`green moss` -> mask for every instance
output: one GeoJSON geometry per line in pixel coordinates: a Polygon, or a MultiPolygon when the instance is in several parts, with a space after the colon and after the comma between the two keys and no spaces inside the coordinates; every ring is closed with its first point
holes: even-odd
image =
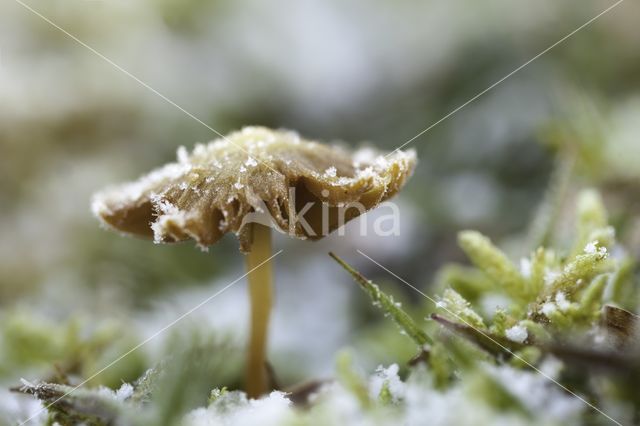
{"type": "Polygon", "coordinates": [[[501,250],[494,246],[488,238],[475,231],[464,231],[459,234],[458,241],[461,247],[475,266],[486,274],[494,284],[496,288],[504,292],[516,300],[520,301],[525,300],[528,296],[526,281],[514,265],[501,250]]]}
{"type": "Polygon", "coordinates": [[[378,286],[367,279],[345,262],[334,254],[329,254],[344,268],[348,271],[364,291],[368,294],[372,301],[373,305],[379,308],[395,322],[406,335],[412,339],[420,348],[426,345],[432,341],[432,340],[414,321],[393,299],[392,297],[382,292],[378,286]]]}

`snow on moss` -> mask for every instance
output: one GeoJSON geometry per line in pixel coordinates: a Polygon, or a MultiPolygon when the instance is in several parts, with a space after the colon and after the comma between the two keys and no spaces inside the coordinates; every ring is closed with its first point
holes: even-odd
{"type": "Polygon", "coordinates": [[[532,263],[530,259],[526,258],[522,258],[520,262],[520,271],[523,277],[527,279],[530,279],[532,274],[532,263]]]}
{"type": "Polygon", "coordinates": [[[545,302],[542,306],[540,310],[547,318],[550,318],[557,310],[557,305],[553,302],[545,302]]]}
{"type": "Polygon", "coordinates": [[[507,366],[489,367],[488,371],[505,389],[515,397],[536,417],[536,421],[540,424],[550,423],[571,424],[577,421],[581,413],[588,408],[582,401],[566,393],[558,386],[550,381],[548,376],[555,380],[553,375],[544,376],[537,372],[523,371],[507,366]]]}
{"type": "Polygon", "coordinates": [[[526,328],[520,325],[515,325],[505,331],[506,337],[510,340],[517,343],[524,343],[528,337],[528,333],[526,328]]]}
{"type": "Polygon", "coordinates": [[[199,408],[190,412],[183,420],[182,426],[212,426],[216,425],[241,426],[255,424],[259,418],[259,424],[265,426],[279,426],[287,423],[294,414],[290,401],[283,392],[275,391],[267,396],[254,400],[248,400],[242,392],[230,392],[217,399],[208,408],[199,408]]]}
{"type": "Polygon", "coordinates": [[[557,307],[561,310],[559,311],[565,312],[569,310],[571,306],[571,302],[568,301],[564,292],[558,292],[555,296],[555,300],[557,307]]]}
{"type": "Polygon", "coordinates": [[[115,391],[107,387],[103,386],[99,387],[98,390],[99,395],[103,396],[103,397],[112,399],[116,401],[121,402],[125,401],[131,397],[134,393],[134,389],[132,385],[128,383],[123,383],[120,388],[115,391]]]}
{"type": "Polygon", "coordinates": [[[372,399],[383,398],[385,394],[388,394],[393,402],[397,402],[404,397],[405,390],[405,386],[398,376],[399,368],[398,364],[392,364],[385,369],[382,365],[377,368],[375,373],[371,378],[369,382],[369,394],[372,399]]]}
{"type": "Polygon", "coordinates": [[[584,253],[592,255],[599,254],[603,256],[607,254],[607,248],[605,247],[599,247],[599,241],[595,240],[590,242],[586,245],[584,249],[584,253]]]}

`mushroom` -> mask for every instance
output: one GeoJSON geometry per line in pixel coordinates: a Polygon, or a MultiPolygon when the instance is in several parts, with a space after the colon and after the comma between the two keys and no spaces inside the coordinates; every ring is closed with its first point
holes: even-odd
{"type": "Polygon", "coordinates": [[[246,376],[247,393],[254,398],[267,391],[266,352],[268,325],[272,301],[271,236],[271,228],[294,237],[317,240],[397,193],[412,173],[416,160],[415,152],[396,151],[386,156],[368,147],[355,152],[302,139],[295,132],[257,127],[247,127],[206,145],[198,143],[191,154],[183,147],[178,149],[177,162],[167,164],[133,182],[110,188],[94,196],[92,207],[94,214],[107,226],[124,233],[152,238],[157,243],[170,243],[193,239],[202,250],[215,243],[226,233],[233,232],[237,235],[241,252],[245,253],[247,272],[265,263],[248,275],[251,309],[251,325],[246,376]]]}

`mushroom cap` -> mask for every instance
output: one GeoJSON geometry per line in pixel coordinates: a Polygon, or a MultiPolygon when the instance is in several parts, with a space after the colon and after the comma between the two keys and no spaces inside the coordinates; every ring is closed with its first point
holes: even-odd
{"type": "Polygon", "coordinates": [[[238,234],[241,250],[248,253],[251,243],[248,223],[256,222],[269,225],[292,236],[304,239],[319,239],[397,193],[412,173],[416,163],[415,151],[396,151],[386,156],[368,147],[352,152],[339,147],[302,139],[296,132],[258,127],[248,127],[207,144],[197,144],[190,155],[184,147],[178,148],[177,161],[157,169],[133,182],[109,188],[93,196],[93,213],[106,225],[124,233],[153,238],[156,243],[168,243],[193,239],[202,248],[212,245],[229,231],[238,234]]]}

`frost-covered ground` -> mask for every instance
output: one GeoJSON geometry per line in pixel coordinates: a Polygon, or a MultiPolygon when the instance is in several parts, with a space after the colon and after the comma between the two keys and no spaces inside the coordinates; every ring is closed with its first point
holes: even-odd
{"type": "MultiPolygon", "coordinates": [[[[252,400],[240,390],[228,390],[242,363],[237,355],[242,351],[244,322],[237,315],[238,309],[245,310],[238,288],[230,288],[216,310],[196,311],[171,333],[159,334],[150,325],[162,323],[165,316],[173,316],[206,297],[206,293],[177,293],[127,325],[131,337],[150,344],[137,354],[138,366],[152,366],[133,380],[110,387],[88,383],[96,377],[82,368],[94,368],[96,361],[88,352],[97,344],[97,360],[104,363],[103,352],[123,351],[117,324],[106,339],[83,342],[74,325],[47,336],[46,326],[15,318],[2,336],[7,360],[33,345],[51,351],[65,336],[73,363],[59,364],[47,380],[17,379],[0,408],[7,416],[40,425],[50,420],[62,424],[121,424],[242,425],[260,420],[261,424],[375,425],[408,424],[538,424],[631,423],[638,413],[637,400],[627,394],[636,388],[639,318],[621,307],[636,304],[639,297],[632,276],[628,275],[629,253],[616,239],[601,197],[595,190],[581,191],[576,201],[574,243],[561,258],[553,248],[540,247],[516,265],[486,237],[474,231],[461,232],[458,242],[475,267],[451,266],[441,274],[442,294],[435,299],[423,294],[429,303],[421,308],[406,307],[333,254],[386,319],[370,331],[374,339],[384,341],[387,354],[403,362],[378,367],[370,374],[371,355],[338,349],[346,345],[343,327],[324,326],[318,315],[335,322],[351,320],[347,307],[353,303],[346,291],[341,304],[335,299],[314,304],[311,315],[283,308],[282,318],[297,318],[295,325],[283,320],[274,321],[275,327],[297,327],[296,339],[273,338],[272,360],[272,393],[252,400]],[[491,306],[481,300],[491,293],[501,303],[491,306]],[[305,378],[297,385],[279,386],[280,378],[291,384],[296,376],[305,378]],[[238,303],[223,300],[227,296],[238,303]],[[430,321],[419,320],[425,314],[430,321]]],[[[279,276],[286,287],[299,280],[293,266],[279,276]]],[[[125,370],[116,370],[111,382],[127,375],[125,370]]],[[[356,340],[353,348],[366,351],[366,346],[356,340]]],[[[314,271],[313,264],[306,263],[306,273],[314,271]]],[[[303,285],[296,291],[314,292],[303,285]]],[[[121,357],[106,366],[115,368],[121,357]]],[[[43,372],[22,370],[36,376],[43,372]]]]}
{"type": "MultiPolygon", "coordinates": [[[[460,387],[443,392],[432,390],[432,381],[426,369],[418,369],[404,381],[398,377],[398,365],[393,364],[386,368],[380,366],[372,376],[361,379],[365,395],[360,395],[341,382],[327,383],[318,387],[309,396],[309,406],[297,407],[286,392],[275,391],[257,400],[249,400],[241,391],[213,391],[208,406],[195,409],[185,414],[179,424],[187,426],[228,425],[241,425],[253,424],[257,421],[265,425],[309,424],[318,425],[390,425],[395,424],[418,425],[428,424],[439,425],[462,424],[520,424],[524,425],[579,424],[580,414],[586,410],[586,406],[560,389],[537,373],[517,371],[508,367],[490,371],[505,387],[515,395],[525,408],[525,412],[497,412],[489,407],[474,393],[478,389],[460,387]],[[363,396],[369,398],[363,403],[363,396]]],[[[95,400],[105,404],[109,402],[119,404],[123,417],[115,424],[128,424],[127,416],[136,417],[133,413],[126,414],[127,404],[135,392],[130,384],[124,384],[116,392],[103,388],[96,393],[95,400]]],[[[17,410],[14,398],[7,394],[8,399],[4,399],[3,409],[12,414],[22,413],[17,418],[29,417],[42,409],[42,404],[22,404],[22,411],[17,410]]],[[[44,421],[46,416],[38,415],[34,420],[44,421]]]]}
{"type": "Polygon", "coordinates": [[[283,392],[274,392],[258,401],[249,401],[241,394],[230,392],[219,397],[206,408],[199,408],[187,414],[183,424],[187,426],[228,425],[244,425],[260,419],[261,424],[270,425],[302,424],[327,425],[390,425],[401,424],[405,425],[498,424],[510,425],[515,424],[579,424],[579,414],[586,409],[584,404],[565,394],[538,373],[521,372],[508,368],[491,371],[505,386],[516,395],[531,414],[535,413],[535,419],[528,419],[520,413],[497,413],[480,402],[470,389],[458,388],[442,392],[427,389],[431,386],[428,373],[423,370],[416,371],[404,382],[398,376],[398,364],[393,364],[386,368],[381,366],[364,383],[370,399],[370,405],[363,407],[362,401],[341,383],[333,383],[322,386],[310,397],[312,407],[305,409],[296,408],[283,392]]]}

